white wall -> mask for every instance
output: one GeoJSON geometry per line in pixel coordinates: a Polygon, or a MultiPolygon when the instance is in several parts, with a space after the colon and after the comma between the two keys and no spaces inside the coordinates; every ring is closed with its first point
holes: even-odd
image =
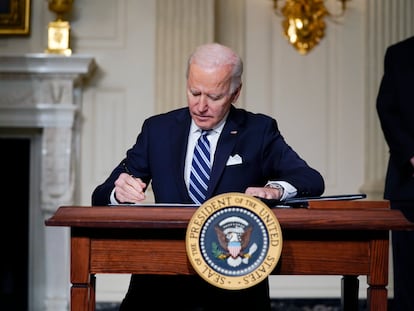
{"type": "MultiPolygon", "coordinates": [[[[282,35],[281,18],[272,13],[272,1],[247,1],[246,42],[246,68],[245,99],[247,109],[268,113],[276,117],[282,133],[293,148],[297,150],[309,163],[323,174],[326,184],[326,194],[359,193],[364,179],[363,161],[364,143],[364,77],[363,73],[364,61],[364,48],[361,31],[352,34],[350,29],[364,29],[364,23],[360,5],[355,1],[350,5],[351,9],[340,24],[327,22],[326,36],[321,43],[305,56],[298,53],[282,35]],[[351,49],[344,46],[348,36],[352,36],[355,42],[351,49]]],[[[340,276],[270,276],[270,292],[272,297],[338,297],[340,293],[340,276]]],[[[361,278],[360,297],[366,297],[366,280],[361,278]]]]}

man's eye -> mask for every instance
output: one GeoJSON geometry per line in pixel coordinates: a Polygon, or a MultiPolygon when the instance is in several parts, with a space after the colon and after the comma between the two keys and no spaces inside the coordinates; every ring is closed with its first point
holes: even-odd
{"type": "MultiPolygon", "coordinates": [[[[223,98],[225,96],[223,95],[207,94],[205,94],[209,99],[213,101],[217,101],[223,98]]],[[[190,91],[192,96],[194,97],[198,97],[202,95],[202,93],[201,92],[191,91],[190,91]]]]}
{"type": "Polygon", "coordinates": [[[218,95],[211,95],[207,96],[212,100],[215,101],[219,100],[224,96],[218,95]]]}

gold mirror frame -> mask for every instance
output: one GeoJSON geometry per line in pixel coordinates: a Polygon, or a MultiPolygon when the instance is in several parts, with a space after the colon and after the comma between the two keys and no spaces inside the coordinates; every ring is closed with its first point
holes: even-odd
{"type": "Polygon", "coordinates": [[[7,35],[15,36],[16,35],[30,35],[30,0],[3,0],[0,6],[0,36],[7,35]]]}
{"type": "Polygon", "coordinates": [[[325,0],[284,0],[284,6],[280,8],[279,3],[283,0],[273,0],[274,10],[277,15],[284,17],[282,24],[284,34],[290,43],[300,54],[305,55],[315,47],[325,35],[325,31],[326,25],[324,19],[325,16],[336,17],[342,16],[346,9],[346,0],[337,0],[342,2],[341,12],[336,15],[333,14],[328,11],[325,5],[325,0]]]}

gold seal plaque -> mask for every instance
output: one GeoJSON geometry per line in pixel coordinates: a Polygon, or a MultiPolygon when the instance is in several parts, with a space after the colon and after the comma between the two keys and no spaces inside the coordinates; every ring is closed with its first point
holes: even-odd
{"type": "Polygon", "coordinates": [[[186,251],[190,262],[195,271],[207,282],[217,287],[230,290],[246,289],[255,285],[266,279],[278,263],[282,249],[282,234],[279,222],[272,210],[264,203],[255,197],[240,193],[225,193],[211,198],[201,205],[192,216],[188,225],[186,233],[186,251]]]}

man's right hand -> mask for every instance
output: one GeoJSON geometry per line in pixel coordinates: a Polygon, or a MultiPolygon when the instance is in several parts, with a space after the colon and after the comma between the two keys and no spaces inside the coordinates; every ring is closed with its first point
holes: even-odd
{"type": "Polygon", "coordinates": [[[117,180],[115,182],[115,196],[116,200],[120,203],[137,203],[141,201],[145,200],[146,197],[145,192],[146,184],[139,178],[134,177],[126,173],[121,173],[117,180]]]}

